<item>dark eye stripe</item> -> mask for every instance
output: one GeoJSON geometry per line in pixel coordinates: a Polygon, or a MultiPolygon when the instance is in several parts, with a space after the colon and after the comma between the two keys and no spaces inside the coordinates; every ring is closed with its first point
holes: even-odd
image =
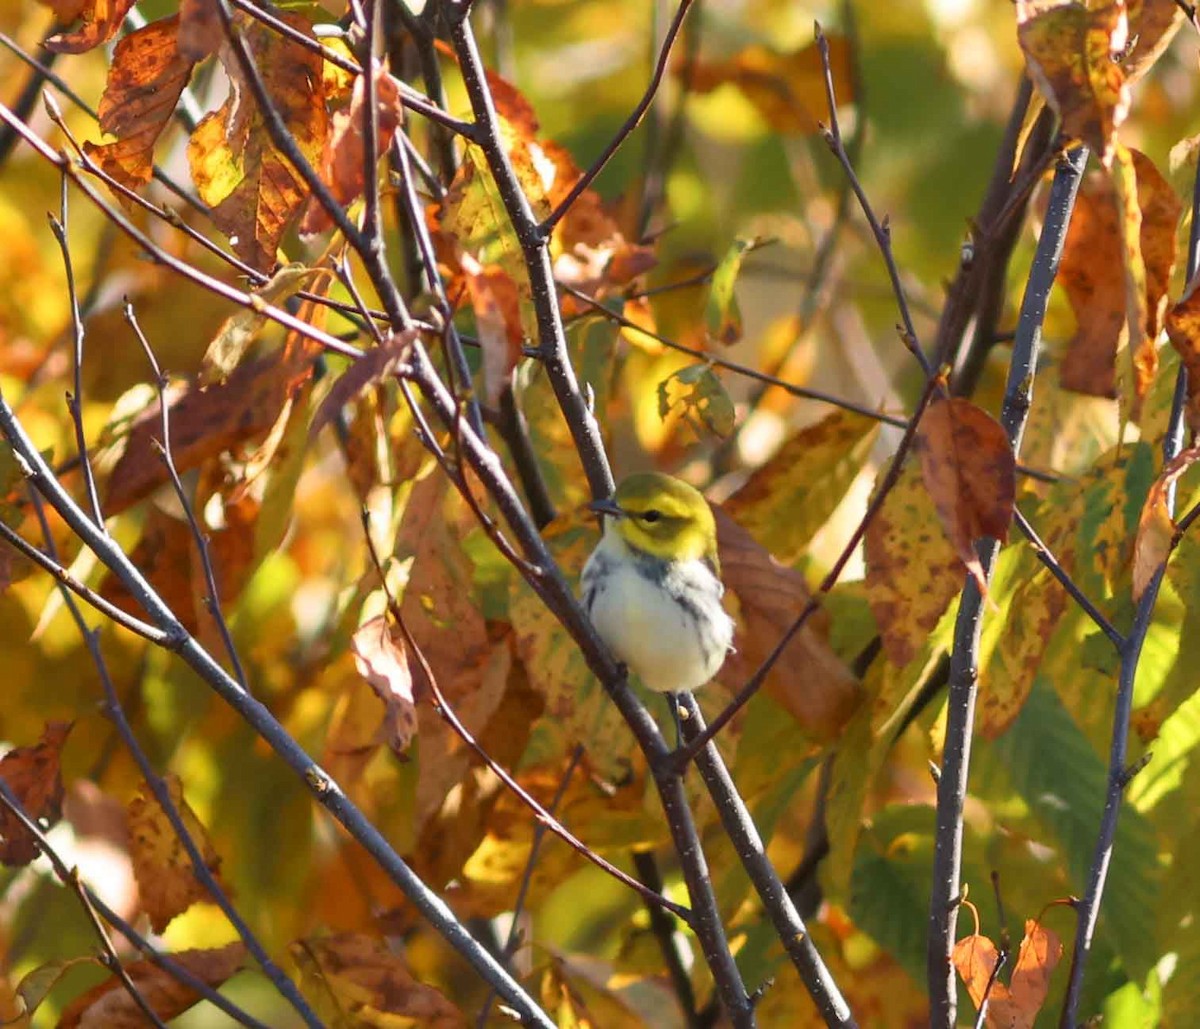
{"type": "Polygon", "coordinates": [[[649,523],[654,523],[659,521],[662,517],[661,512],[656,509],[652,509],[647,511],[641,516],[643,520],[649,523]]]}

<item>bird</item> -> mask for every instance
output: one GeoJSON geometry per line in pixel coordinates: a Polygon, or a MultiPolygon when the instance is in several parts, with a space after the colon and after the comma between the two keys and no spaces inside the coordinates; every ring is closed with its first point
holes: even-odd
{"type": "MultiPolygon", "coordinates": [[[[637,473],[622,480],[611,497],[592,502],[588,508],[604,517],[602,536],[586,562],[581,577],[582,603],[598,634],[618,660],[650,690],[666,694],[692,692],[708,683],[718,672],[732,648],[734,622],[722,605],[724,586],[721,580],[714,515],[703,495],[692,486],[665,473],[637,473]]],[[[670,703],[678,735],[681,739],[677,702],[670,703]]]]}

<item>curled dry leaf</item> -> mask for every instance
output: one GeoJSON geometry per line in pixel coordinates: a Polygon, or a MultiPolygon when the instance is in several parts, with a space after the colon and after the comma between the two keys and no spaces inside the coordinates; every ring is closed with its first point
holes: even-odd
{"type": "Polygon", "coordinates": [[[1171,342],[1188,372],[1187,385],[1187,418],[1189,427],[1193,435],[1200,433],[1200,288],[1200,274],[1197,274],[1187,285],[1180,300],[1169,310],[1166,320],[1166,329],[1171,342]]]}
{"type": "Polygon", "coordinates": [[[152,177],[155,142],[170,121],[181,93],[188,83],[195,61],[194,57],[181,52],[178,46],[179,16],[173,16],[148,24],[121,39],[114,49],[106,85],[99,106],[99,125],[104,134],[115,137],[115,142],[102,144],[84,142],[84,152],[121,185],[135,189],[148,183],[152,177]]]}
{"type": "MultiPolygon", "coordinates": [[[[126,811],[130,842],[130,853],[142,905],[156,934],[163,932],[172,919],[185,911],[195,902],[208,897],[208,892],[198,880],[187,852],[164,810],[147,784],[143,784],[126,811]]],[[[211,874],[217,877],[221,863],[205,829],[184,798],[180,779],[173,774],[163,777],[168,794],[211,874]]]]}
{"type": "Polygon", "coordinates": [[[1176,528],[1167,504],[1167,495],[1171,487],[1200,457],[1200,447],[1193,447],[1183,451],[1168,463],[1151,487],[1141,511],[1133,553],[1132,586],[1133,600],[1139,601],[1156,573],[1165,564],[1175,543],[1176,528]]]}
{"type": "Polygon", "coordinates": [[[386,712],[381,731],[394,753],[402,756],[418,729],[412,675],[406,646],[401,638],[392,632],[387,617],[382,615],[365,622],[354,634],[350,645],[358,671],[385,706],[386,712]]]}
{"type": "Polygon", "coordinates": [[[468,254],[463,253],[461,264],[463,276],[475,316],[478,336],[483,355],[484,390],[486,401],[491,408],[498,410],[503,392],[511,385],[513,372],[523,355],[524,332],[522,327],[519,289],[509,274],[499,265],[483,266],[468,254]]]}
{"type": "MultiPolygon", "coordinates": [[[[714,506],[722,580],[736,600],[739,614],[733,652],[718,677],[732,685],[746,681],[762,663],[811,598],[802,574],[777,562],[748,532],[714,506]]],[[[823,618],[811,619],[786,648],[766,679],[765,688],[808,733],[825,740],[835,735],[857,707],[861,694],[857,679],[835,654],[819,629],[823,618]]]]}
{"type": "MultiPolygon", "coordinates": [[[[366,159],[364,131],[366,104],[365,79],[360,75],[355,78],[349,108],[332,114],[330,130],[325,140],[319,167],[320,175],[336,201],[345,206],[364,193],[366,159]]],[[[375,75],[376,139],[376,162],[386,153],[404,115],[397,82],[388,72],[386,66],[379,66],[375,75]]],[[[311,236],[331,228],[333,223],[328,212],[316,197],[311,197],[299,230],[302,236],[311,236]]]]}
{"type": "Polygon", "coordinates": [[[954,397],[932,403],[926,410],[917,431],[916,447],[920,461],[922,476],[943,527],[961,561],[976,580],[982,593],[986,593],[986,584],[975,546],[976,542],[988,537],[1004,540],[1011,522],[1015,497],[1015,460],[1004,429],[982,409],[962,398],[954,397]]]}
{"type": "Polygon", "coordinates": [[[1027,59],[1027,68],[1037,88],[1060,117],[1064,132],[1090,145],[1106,168],[1112,161],[1117,129],[1128,115],[1131,94],[1120,60],[1130,40],[1125,0],[1115,0],[1089,7],[1071,0],[1048,5],[1042,0],[1017,0],[1018,39],[1027,59]]]}
{"type": "Polygon", "coordinates": [[[435,988],[415,979],[402,956],[394,952],[382,938],[360,933],[339,933],[323,937],[303,939],[292,943],[289,949],[301,975],[301,984],[320,1009],[340,1017],[336,1024],[366,1026],[419,1025],[428,1029],[463,1029],[468,1023],[460,1010],[435,988]]]}
{"type": "MultiPolygon", "coordinates": [[[[47,827],[57,822],[60,817],[64,790],[61,774],[61,751],[74,723],[62,722],[47,722],[38,744],[12,748],[0,760],[0,776],[20,803],[26,815],[47,827]]],[[[36,839],[6,805],[0,803],[0,863],[11,866],[27,865],[39,855],[36,839]]]]}
{"type": "MultiPolygon", "coordinates": [[[[115,974],[75,999],[62,1014],[57,1029],[142,1029],[147,1023],[145,1014],[115,974]]],[[[142,960],[125,965],[125,971],[150,1009],[164,1022],[174,1019],[202,999],[201,994],[149,960],[142,960]]],[[[187,950],[171,954],[171,959],[209,987],[217,989],[247,964],[247,956],[243,943],[235,942],[219,948],[187,950]]]]}
{"type": "Polygon", "coordinates": [[[1076,318],[1077,331],[1060,366],[1063,387],[1092,396],[1116,397],[1118,355],[1130,345],[1133,359],[1133,396],[1145,396],[1157,364],[1156,342],[1166,316],[1167,292],[1177,253],[1176,228],[1182,207],[1173,189],[1150,160],[1138,151],[1130,151],[1136,186],[1133,197],[1127,189],[1115,190],[1112,179],[1100,172],[1089,175],[1082,186],[1069,227],[1057,281],[1063,287],[1076,318]]]}

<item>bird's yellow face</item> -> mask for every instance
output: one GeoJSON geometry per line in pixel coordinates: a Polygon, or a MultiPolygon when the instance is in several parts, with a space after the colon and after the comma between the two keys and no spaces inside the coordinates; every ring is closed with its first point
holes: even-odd
{"type": "Polygon", "coordinates": [[[614,531],[631,547],[667,561],[708,559],[717,571],[716,532],[714,518],[707,502],[699,491],[675,478],[659,473],[639,473],[622,480],[611,500],[594,502],[591,508],[616,519],[608,531],[614,531]]]}

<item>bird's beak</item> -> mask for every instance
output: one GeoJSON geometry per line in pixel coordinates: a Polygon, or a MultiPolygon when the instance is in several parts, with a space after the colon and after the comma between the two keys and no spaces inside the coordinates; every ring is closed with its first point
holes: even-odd
{"type": "Polygon", "coordinates": [[[611,498],[602,499],[594,501],[588,504],[588,509],[598,514],[605,515],[618,519],[624,517],[624,512],[616,502],[611,498]]]}

